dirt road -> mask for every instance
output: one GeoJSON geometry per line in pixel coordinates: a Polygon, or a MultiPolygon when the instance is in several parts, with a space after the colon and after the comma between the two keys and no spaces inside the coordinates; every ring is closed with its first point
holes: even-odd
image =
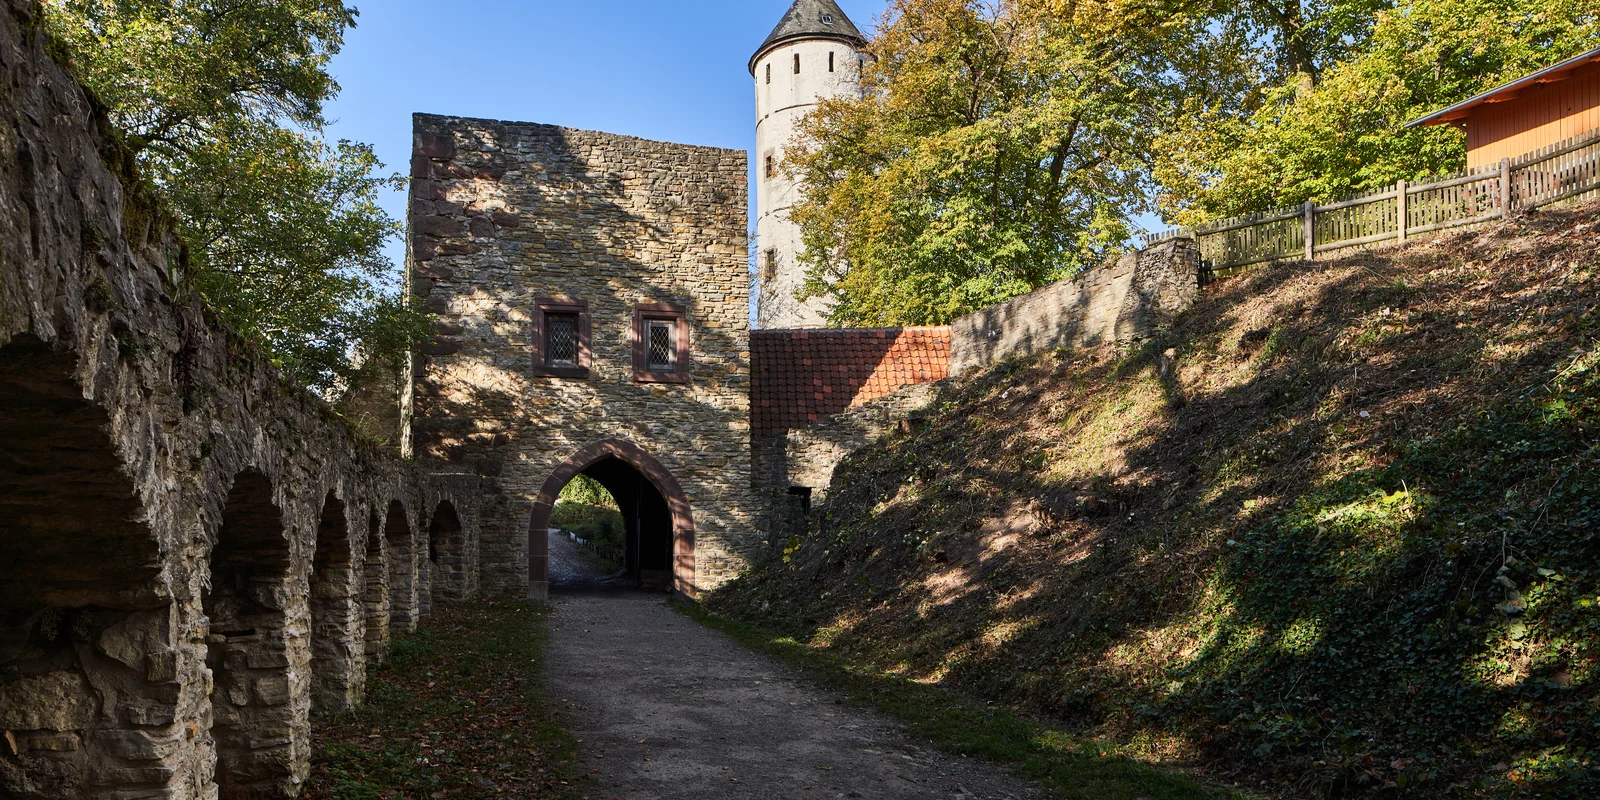
{"type": "Polygon", "coordinates": [[[548,665],[551,691],[568,707],[584,766],[594,780],[593,800],[679,800],[849,798],[876,800],[1024,800],[1042,796],[992,766],[941,753],[909,740],[893,721],[847,707],[837,698],[795,679],[781,664],[751,652],[673,612],[660,595],[587,593],[556,595],[548,665]]]}

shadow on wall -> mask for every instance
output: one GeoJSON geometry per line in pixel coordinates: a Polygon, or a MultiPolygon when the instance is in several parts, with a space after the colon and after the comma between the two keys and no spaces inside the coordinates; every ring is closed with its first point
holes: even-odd
{"type": "Polygon", "coordinates": [[[171,599],[160,592],[160,547],[153,532],[140,521],[146,514],[106,432],[111,422],[103,409],[86,401],[74,377],[77,360],[25,335],[0,348],[0,564],[7,568],[0,582],[0,728],[8,736],[0,748],[0,796],[22,796],[23,787],[39,787],[58,796],[99,796],[111,787],[97,780],[107,764],[127,765],[107,744],[125,724],[97,710],[160,702],[177,673],[171,653],[146,659],[145,643],[165,641],[171,626],[171,599]]]}
{"type": "MultiPolygon", "coordinates": [[[[533,503],[554,474],[599,442],[620,442],[635,447],[679,485],[700,529],[716,543],[700,567],[728,571],[757,553],[743,533],[749,526],[748,339],[748,269],[744,254],[744,170],[727,169],[729,181],[681,182],[681,175],[713,168],[694,159],[732,158],[715,150],[680,148],[674,163],[655,150],[657,143],[538,125],[420,116],[412,190],[412,289],[440,319],[436,334],[417,360],[411,418],[417,456],[444,471],[471,471],[491,482],[500,499],[492,521],[484,519],[483,555],[485,591],[498,596],[518,596],[541,582],[542,554],[528,550],[533,503]],[[635,382],[632,341],[635,306],[658,303],[683,305],[690,321],[693,381],[689,386],[635,382]],[[580,300],[588,303],[590,368],[583,379],[534,377],[534,315],[539,298],[580,300]]],[[[686,559],[689,576],[696,574],[694,555],[680,531],[678,551],[667,556],[643,538],[631,566],[642,575],[686,559]]],[[[619,500],[646,485],[620,473],[604,477],[618,485],[619,500]]],[[[639,519],[657,518],[668,491],[652,478],[660,498],[639,519]]],[[[641,473],[650,474],[639,459],[621,458],[641,473]]],[[[585,464],[599,478],[612,467],[585,464]]]]}
{"type": "Polygon", "coordinates": [[[217,748],[216,782],[222,797],[249,796],[288,797],[307,775],[294,773],[304,759],[296,757],[293,749],[310,745],[304,715],[294,713],[290,666],[307,662],[309,655],[294,651],[305,646],[303,638],[288,636],[291,558],[289,541],[269,478],[252,469],[237,476],[229,493],[211,559],[211,586],[202,603],[210,624],[206,661],[214,677],[212,734],[217,748]]]}

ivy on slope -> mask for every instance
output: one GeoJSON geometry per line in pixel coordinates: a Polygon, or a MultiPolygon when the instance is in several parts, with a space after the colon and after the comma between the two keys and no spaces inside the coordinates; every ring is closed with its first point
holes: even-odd
{"type": "Polygon", "coordinates": [[[1168,338],[1131,353],[1059,353],[1001,366],[946,390],[924,431],[897,434],[847,459],[803,537],[710,600],[713,609],[777,629],[850,660],[1047,715],[1158,761],[1276,797],[1600,797],[1600,475],[1600,220],[1591,206],[1325,264],[1276,268],[1214,287],[1168,338]]]}

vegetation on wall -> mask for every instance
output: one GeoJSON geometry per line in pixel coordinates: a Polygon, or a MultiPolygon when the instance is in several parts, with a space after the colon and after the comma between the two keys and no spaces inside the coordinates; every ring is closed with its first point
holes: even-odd
{"type": "Polygon", "coordinates": [[[863,665],[1039,712],[1162,763],[1184,766],[1276,797],[1588,797],[1600,794],[1600,396],[1600,208],[1589,206],[1334,262],[1276,267],[1217,284],[1170,335],[1128,355],[1106,348],[1005,364],[947,390],[924,430],[893,436],[847,459],[803,537],[711,600],[713,606],[863,665]]]}
{"type": "Polygon", "coordinates": [[[832,323],[843,325],[939,324],[1070,275],[1123,248],[1139,214],[1156,209],[1171,223],[1188,224],[1372,189],[1464,166],[1463,136],[1451,127],[1403,130],[1413,119],[1588,48],[1600,29],[1592,0],[1244,0],[1240,2],[1084,0],[895,0],[870,48],[863,97],[829,99],[806,121],[784,164],[806,186],[791,215],[802,229],[809,280],[801,294],[833,299],[832,323]]]}
{"type": "Polygon", "coordinates": [[[323,108],[340,89],[326,69],[357,14],[337,0],[49,0],[44,5],[48,27],[80,79],[97,95],[145,174],[176,214],[194,264],[193,285],[232,328],[264,344],[284,369],[307,385],[330,388],[353,376],[361,360],[395,362],[424,332],[426,316],[400,299],[398,270],[381,249],[402,227],[378,205],[380,190],[401,185],[403,178],[385,176],[369,145],[325,142],[323,108]]]}

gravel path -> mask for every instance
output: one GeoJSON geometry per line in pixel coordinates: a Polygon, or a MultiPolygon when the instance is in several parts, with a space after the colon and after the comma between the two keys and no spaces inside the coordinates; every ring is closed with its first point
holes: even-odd
{"type": "Polygon", "coordinates": [[[582,554],[580,546],[576,543],[563,531],[551,530],[549,534],[549,580],[554,585],[567,585],[598,582],[608,577],[599,573],[582,554]]]}
{"type": "Polygon", "coordinates": [[[547,670],[554,697],[568,706],[582,761],[601,789],[585,792],[595,800],[679,800],[843,798],[878,800],[995,800],[1041,797],[997,768],[935,751],[911,741],[893,721],[844,706],[841,700],[795,678],[783,666],[673,612],[661,596],[636,593],[557,594],[547,670]]]}

